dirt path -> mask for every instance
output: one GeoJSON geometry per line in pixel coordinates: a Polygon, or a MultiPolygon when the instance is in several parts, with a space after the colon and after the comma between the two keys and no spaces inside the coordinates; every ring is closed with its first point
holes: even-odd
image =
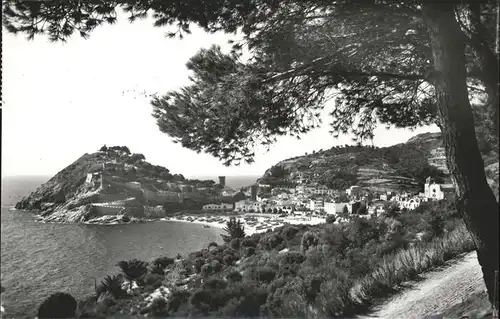
{"type": "Polygon", "coordinates": [[[477,260],[476,253],[473,252],[466,255],[446,268],[437,270],[423,275],[423,280],[416,283],[406,290],[395,296],[374,309],[372,313],[366,316],[361,316],[358,318],[421,318],[438,314],[451,307],[451,306],[464,300],[474,292],[479,292],[486,289],[483,281],[480,267],[477,260]]]}

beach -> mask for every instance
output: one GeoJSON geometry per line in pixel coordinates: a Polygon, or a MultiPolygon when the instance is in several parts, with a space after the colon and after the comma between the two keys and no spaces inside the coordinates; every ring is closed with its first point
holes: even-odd
{"type": "Polygon", "coordinates": [[[242,222],[245,230],[246,235],[251,235],[257,233],[265,232],[269,229],[273,230],[276,228],[286,225],[306,224],[311,225],[321,224],[325,222],[325,218],[316,217],[294,216],[279,217],[278,215],[268,214],[256,214],[234,215],[215,215],[211,216],[209,215],[199,216],[183,214],[173,217],[162,218],[163,221],[169,221],[189,223],[198,224],[204,226],[212,227],[221,229],[225,227],[228,220],[232,217],[234,217],[242,222]]]}

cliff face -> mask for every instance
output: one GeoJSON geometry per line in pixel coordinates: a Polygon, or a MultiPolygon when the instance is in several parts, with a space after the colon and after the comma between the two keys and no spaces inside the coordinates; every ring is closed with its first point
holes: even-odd
{"type": "MultiPolygon", "coordinates": [[[[451,185],[451,181],[447,167],[444,147],[440,133],[425,133],[415,136],[404,143],[382,148],[351,146],[335,147],[310,154],[284,160],[267,170],[259,182],[269,184],[294,181],[301,179],[306,182],[323,184],[336,189],[344,189],[352,185],[358,185],[374,191],[421,191],[423,181],[429,174],[440,179],[442,183],[451,185]]],[[[485,156],[485,167],[498,162],[497,155],[491,153],[485,156]]],[[[498,184],[498,179],[490,178],[491,185],[498,184]]],[[[498,193],[498,187],[492,186],[494,190],[498,193]]]]}
{"type": "Polygon", "coordinates": [[[210,201],[214,196],[214,181],[186,181],[182,175],[172,174],[166,168],[148,163],[142,154],[134,154],[116,147],[91,154],[85,154],[53,177],[28,196],[16,204],[16,209],[33,210],[46,221],[57,222],[85,222],[113,220],[113,217],[127,215],[129,219],[163,217],[161,213],[150,208],[167,202],[182,203],[186,197],[194,201],[210,201]]]}

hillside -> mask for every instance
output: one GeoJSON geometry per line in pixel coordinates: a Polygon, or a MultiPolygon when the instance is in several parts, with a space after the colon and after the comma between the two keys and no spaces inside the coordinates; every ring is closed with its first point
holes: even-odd
{"type": "Polygon", "coordinates": [[[186,206],[199,208],[214,199],[218,194],[213,181],[186,180],[181,174],[171,174],[169,170],[161,166],[149,164],[143,154],[133,154],[125,147],[103,147],[100,151],[90,154],[85,154],[57,174],[28,196],[16,204],[16,209],[34,210],[47,221],[70,222],[79,222],[96,220],[103,221],[107,219],[115,220],[117,216],[128,216],[125,220],[137,218],[164,217],[164,208],[158,205],[173,204],[177,209],[186,206]]]}
{"type": "MultiPolygon", "coordinates": [[[[445,184],[451,183],[446,165],[445,151],[441,137],[441,133],[425,133],[416,136],[403,143],[388,147],[354,146],[345,145],[284,160],[267,170],[259,182],[266,184],[275,184],[295,182],[301,179],[305,182],[322,184],[334,189],[345,189],[352,185],[358,185],[373,191],[417,191],[422,190],[423,183],[426,177],[430,176],[445,184]]],[[[491,152],[484,155],[487,172],[493,170],[488,174],[490,183],[498,186],[498,176],[495,181],[495,173],[498,169],[498,159],[496,153],[491,152]]]]}

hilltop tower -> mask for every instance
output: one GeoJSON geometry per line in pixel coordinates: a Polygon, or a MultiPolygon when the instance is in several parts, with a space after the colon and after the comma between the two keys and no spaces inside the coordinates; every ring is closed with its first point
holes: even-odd
{"type": "Polygon", "coordinates": [[[253,201],[257,201],[257,195],[258,185],[255,184],[251,186],[251,198],[253,201]]]}
{"type": "Polygon", "coordinates": [[[226,177],[224,176],[220,176],[218,177],[219,179],[219,184],[224,187],[225,187],[226,183],[226,177]]]}

